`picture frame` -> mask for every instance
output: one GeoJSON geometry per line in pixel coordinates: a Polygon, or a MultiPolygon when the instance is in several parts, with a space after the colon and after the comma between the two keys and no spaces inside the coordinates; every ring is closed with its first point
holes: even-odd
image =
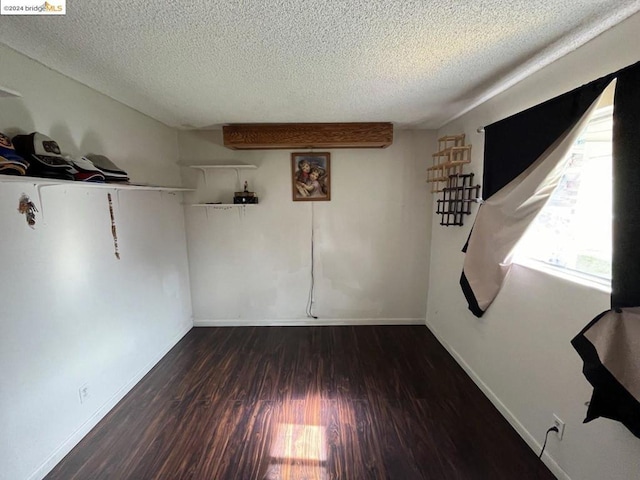
{"type": "Polygon", "coordinates": [[[330,153],[326,152],[293,152],[291,156],[292,188],[292,197],[293,201],[330,201],[331,197],[330,166],[330,153]]]}

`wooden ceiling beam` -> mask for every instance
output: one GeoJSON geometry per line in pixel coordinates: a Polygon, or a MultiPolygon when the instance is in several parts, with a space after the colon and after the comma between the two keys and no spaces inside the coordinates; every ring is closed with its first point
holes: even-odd
{"type": "Polygon", "coordinates": [[[223,126],[223,137],[225,147],[236,150],[259,149],[292,149],[315,148],[385,148],[393,143],[393,124],[386,122],[367,122],[365,123],[295,123],[273,124],[232,124],[223,126]]]}

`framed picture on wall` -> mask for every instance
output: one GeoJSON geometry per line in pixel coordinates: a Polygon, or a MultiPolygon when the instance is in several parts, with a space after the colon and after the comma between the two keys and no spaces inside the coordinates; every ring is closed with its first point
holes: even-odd
{"type": "Polygon", "coordinates": [[[329,201],[331,197],[330,172],[330,153],[326,152],[317,153],[315,152],[305,152],[303,153],[292,153],[291,156],[293,201],[329,201]]]}

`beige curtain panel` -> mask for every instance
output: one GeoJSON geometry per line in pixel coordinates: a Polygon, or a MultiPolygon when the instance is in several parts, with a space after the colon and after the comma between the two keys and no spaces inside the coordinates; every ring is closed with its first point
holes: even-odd
{"type": "Polygon", "coordinates": [[[573,126],[562,134],[532,165],[483,203],[478,212],[474,226],[468,242],[464,261],[463,272],[481,311],[486,311],[498,294],[512,265],[512,254],[517,244],[529,226],[544,206],[559,183],[569,158],[568,152],[584,129],[600,98],[599,96],[573,126]]]}

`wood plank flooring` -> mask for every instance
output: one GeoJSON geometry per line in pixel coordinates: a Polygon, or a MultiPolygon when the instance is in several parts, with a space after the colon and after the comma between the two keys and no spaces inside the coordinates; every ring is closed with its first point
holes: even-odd
{"type": "Polygon", "coordinates": [[[293,327],[193,328],[125,398],[47,475],[46,480],[81,480],[106,479],[127,480],[168,479],[217,480],[420,480],[554,479],[552,475],[424,326],[364,326],[360,327],[293,327]]]}

